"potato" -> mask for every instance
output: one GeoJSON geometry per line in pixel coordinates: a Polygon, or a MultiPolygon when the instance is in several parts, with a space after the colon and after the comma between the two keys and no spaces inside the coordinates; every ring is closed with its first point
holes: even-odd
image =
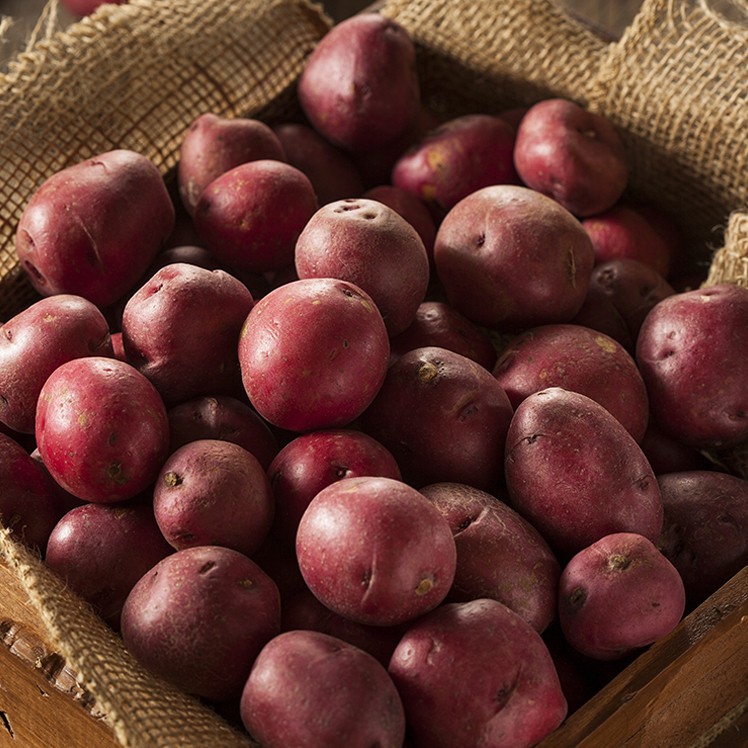
{"type": "Polygon", "coordinates": [[[121,632],[126,648],[150,671],[188,693],[218,702],[239,698],[254,661],[264,645],[280,632],[280,603],[277,586],[252,560],[235,550],[214,546],[202,546],[177,551],[161,560],[137,582],[125,601],[121,616],[121,632]]]}
{"type": "Polygon", "coordinates": [[[267,470],[276,502],[276,511],[273,531],[278,540],[294,547],[298,525],[304,512],[312,500],[322,489],[336,481],[359,476],[378,476],[401,480],[401,473],[394,457],[383,445],[365,433],[351,429],[329,429],[306,433],[294,438],[281,449],[267,470]]]}
{"type": "Polygon", "coordinates": [[[242,329],[238,351],[244,387],[252,405],[271,424],[290,431],[305,431],[346,426],[360,415],[377,393],[385,377],[389,353],[389,340],[382,316],[368,294],[350,282],[328,278],[295,280],[277,288],[255,304],[242,329]]]}
{"type": "Polygon", "coordinates": [[[101,617],[115,630],[119,630],[120,613],[125,600],[133,587],[144,574],[174,550],[164,538],[155,520],[153,510],[149,503],[140,503],[136,501],[125,504],[110,505],[96,504],[85,504],[72,509],[59,519],[51,533],[46,547],[45,562],[72,590],[90,603],[101,617]]]}
{"type": "Polygon", "coordinates": [[[567,706],[552,659],[540,635],[518,615],[496,600],[479,599],[470,602],[446,604],[419,619],[407,631],[393,654],[388,670],[402,698],[408,726],[414,745],[438,748],[462,748],[466,746],[508,746],[530,748],[556,729],[566,717],[567,706]]]}
{"type": "Polygon", "coordinates": [[[582,394],[554,387],[529,395],[517,408],[507,434],[505,471],[510,504],[537,528],[557,553],[565,558],[613,532],[636,532],[654,541],[662,528],[663,508],[657,481],[640,447],[620,422],[598,403],[582,394]]]}
{"type": "Polygon", "coordinates": [[[447,212],[459,201],[479,189],[493,185],[520,183],[513,162],[515,131],[503,118],[485,114],[467,114],[442,123],[404,153],[394,165],[391,178],[393,185],[408,191],[442,211],[447,212]]]}
{"type": "Polygon", "coordinates": [[[155,387],[131,365],[117,360],[100,357],[86,357],[67,362],[56,369],[46,381],[40,393],[36,414],[36,436],[40,455],[50,474],[65,490],[86,501],[104,503],[117,502],[136,496],[154,481],[168,451],[168,420],[165,406],[155,387]]]}
{"type": "Polygon", "coordinates": [[[18,442],[4,433],[0,433],[0,525],[10,530],[14,539],[43,554],[50,534],[62,513],[54,483],[42,466],[36,462],[18,442]]]}
{"type": "MultiPolygon", "coordinates": [[[[636,205],[625,203],[617,203],[606,211],[582,219],[582,225],[592,240],[597,264],[621,257],[637,260],[651,267],[664,278],[668,277],[680,258],[680,247],[669,240],[670,236],[660,231],[657,224],[649,221],[647,213],[640,211],[636,205]]],[[[662,220],[668,220],[664,215],[662,220]]]]}
{"type": "Polygon", "coordinates": [[[589,292],[603,294],[609,298],[622,317],[628,330],[628,337],[632,341],[630,349],[633,354],[642,323],[654,305],[663,299],[674,294],[675,290],[662,276],[649,266],[637,260],[629,258],[618,258],[601,263],[595,266],[591,274],[589,292]]]}
{"type": "Polygon", "coordinates": [[[656,542],[657,547],[677,569],[683,581],[689,603],[694,606],[702,602],[748,563],[748,482],[733,475],[703,469],[675,472],[657,476],[664,508],[664,522],[662,531],[656,542]]]}
{"type": "Polygon", "coordinates": [[[262,273],[281,269],[293,262],[294,248],[297,238],[318,207],[314,188],[306,175],[287,163],[270,159],[263,159],[236,166],[210,182],[201,194],[194,211],[194,223],[202,242],[223,265],[236,270],[262,273]]]}
{"type": "Polygon", "coordinates": [[[415,49],[409,34],[396,22],[377,13],[369,12],[355,15],[334,25],[319,42],[309,57],[298,81],[297,90],[299,103],[312,126],[330,142],[350,151],[364,151],[383,146],[395,140],[407,130],[417,117],[420,106],[420,88],[415,63],[415,49]]]}
{"type": "Polygon", "coordinates": [[[578,552],[567,564],[561,575],[559,594],[559,619],[564,636],[577,650],[589,657],[602,660],[616,659],[656,641],[672,631],[682,618],[685,608],[685,595],[683,583],[676,569],[657,549],[652,541],[638,534],[625,532],[607,535],[578,552]]]}
{"type": "Polygon", "coordinates": [[[414,320],[406,330],[391,339],[391,361],[408,352],[417,348],[432,346],[445,348],[471,359],[490,371],[496,363],[497,352],[489,333],[484,329],[473,323],[446,302],[426,300],[419,305],[414,320]]]}
{"type": "Polygon", "coordinates": [[[380,202],[396,211],[402,217],[417,231],[424,245],[431,267],[433,264],[433,247],[436,234],[436,226],[435,221],[425,203],[413,194],[405,190],[389,184],[381,184],[364,191],[362,197],[380,202]]]}
{"type": "Polygon", "coordinates": [[[625,146],[614,124],[605,116],[587,110],[575,102],[561,98],[548,98],[530,106],[518,125],[514,153],[515,166],[524,184],[531,188],[551,197],[577,216],[588,216],[598,214],[612,207],[621,197],[628,183],[629,167],[625,146]]]}
{"type": "Polygon", "coordinates": [[[300,570],[308,587],[321,602],[336,613],[360,623],[375,625],[396,625],[414,619],[440,604],[451,587],[455,575],[456,550],[449,525],[434,506],[415,489],[399,481],[381,477],[356,477],[333,483],[320,491],[310,503],[299,524],[296,542],[296,550],[300,570]]]}
{"type": "Polygon", "coordinates": [[[514,409],[530,394],[549,387],[559,387],[586,395],[602,405],[621,422],[638,443],[643,439],[649,419],[649,405],[646,387],[634,359],[618,342],[606,335],[582,326],[567,324],[537,326],[514,337],[504,350],[493,370],[494,376],[507,394],[514,409]]]}
{"type": "Polygon", "coordinates": [[[381,313],[390,336],[394,336],[405,330],[414,319],[418,306],[424,299],[429,284],[429,263],[424,245],[415,229],[392,208],[373,200],[358,198],[336,201],[320,208],[311,218],[299,236],[295,249],[295,267],[299,278],[337,278],[354,284],[369,294],[381,313]]]}
{"type": "Polygon", "coordinates": [[[507,395],[489,371],[467,357],[439,347],[424,347],[405,353],[392,364],[377,395],[361,417],[362,428],[386,447],[394,456],[406,482],[418,487],[431,483],[446,481],[465,483],[486,490],[494,488],[502,480],[504,446],[513,411],[507,395]]]}
{"type": "Polygon", "coordinates": [[[153,492],[153,510],[157,524],[169,544],[178,550],[199,545],[218,545],[232,548],[250,557],[259,549],[267,537],[273,521],[275,503],[267,476],[259,461],[245,449],[231,442],[211,439],[200,439],[184,445],[169,456],[161,468],[153,492]]]}
{"type": "Polygon", "coordinates": [[[169,452],[172,453],[189,442],[201,439],[220,439],[237,444],[252,454],[266,471],[279,450],[278,439],[265,421],[254,410],[241,400],[228,396],[203,396],[174,405],[168,411],[170,442],[169,452]]]}
{"type": "Polygon", "coordinates": [[[311,127],[302,123],[289,122],[276,125],[273,129],[284,149],[288,163],[300,170],[307,176],[312,184],[320,206],[342,199],[359,197],[364,189],[363,180],[349,154],[333,145],[311,127]]]}
{"type": "Polygon", "coordinates": [[[716,469],[704,453],[694,448],[684,444],[677,438],[664,433],[653,419],[650,419],[643,439],[640,445],[652,468],[655,475],[659,476],[666,473],[683,471],[716,469]]]}
{"type": "Polygon", "coordinates": [[[723,449],[748,441],[748,390],[746,386],[746,360],[748,345],[744,332],[748,323],[748,289],[734,284],[722,284],[669,296],[661,301],[652,309],[642,325],[637,343],[636,358],[649,393],[652,414],[660,429],[686,444],[699,449],[723,449]]]}
{"type": "Polygon", "coordinates": [[[19,261],[34,288],[43,296],[65,293],[82,296],[101,308],[114,303],[137,283],[173,229],[175,220],[175,211],[161,174],[152,162],[143,155],[129,150],[120,149],[103,153],[57,172],[45,180],[28,201],[18,222],[15,245],[19,261]]]}
{"type": "Polygon", "coordinates": [[[512,332],[546,323],[567,322],[579,311],[585,297],[594,260],[594,252],[590,239],[576,218],[552,199],[522,186],[499,185],[481,189],[464,198],[448,212],[438,230],[434,250],[435,264],[449,303],[473,322],[505,332],[512,332]]]}
{"type": "Polygon", "coordinates": [[[381,748],[401,748],[405,735],[405,717],[401,699],[385,667],[364,651],[335,637],[318,632],[298,630],[282,633],[267,643],[258,656],[248,678],[241,697],[240,709],[242,722],[251,735],[266,748],[312,748],[318,746],[346,748],[353,746],[377,746],[381,748]]]}
{"type": "Polygon", "coordinates": [[[128,360],[151,381],[167,403],[172,404],[206,395],[239,395],[242,391],[237,346],[241,328],[254,303],[253,297],[247,288],[233,276],[221,270],[212,271],[185,263],[175,263],[162,268],[135,293],[126,304],[122,320],[123,345],[128,360]]]}
{"type": "Polygon", "coordinates": [[[72,359],[91,355],[114,356],[108,323],[100,310],[88,300],[74,295],[60,294],[34,302],[0,327],[0,420],[14,431],[30,434],[34,432],[35,411],[39,393],[48,376],[60,365],[72,359]]]}
{"type": "Polygon", "coordinates": [[[491,598],[501,602],[518,614],[541,634],[556,617],[558,581],[561,571],[559,563],[547,543],[537,530],[499,498],[465,484],[451,483],[438,483],[420,488],[421,493],[434,504],[450,524],[457,548],[457,564],[454,582],[447,599],[451,602],[464,602],[480,598],[491,598]]]}
{"type": "Polygon", "coordinates": [[[177,179],[180,198],[188,213],[193,214],[202,191],[216,178],[232,168],[241,164],[262,159],[286,161],[285,150],[273,130],[265,123],[257,119],[241,117],[230,118],[206,111],[192,121],[182,139],[177,170],[177,179]]]}

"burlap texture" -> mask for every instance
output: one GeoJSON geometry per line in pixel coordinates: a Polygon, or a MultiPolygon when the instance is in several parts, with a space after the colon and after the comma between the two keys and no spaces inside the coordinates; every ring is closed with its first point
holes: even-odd
{"type": "MultiPolygon", "coordinates": [[[[708,281],[748,284],[748,178],[743,174],[748,158],[748,80],[745,76],[748,48],[745,29],[705,2],[646,0],[635,21],[618,42],[605,42],[582,23],[569,18],[548,0],[389,0],[380,10],[403,24],[417,42],[424,98],[445,116],[525,105],[548,96],[566,96],[611,117],[624,133],[633,166],[632,189],[671,210],[685,230],[695,260],[707,264],[718,246],[708,281]]],[[[12,239],[22,206],[39,183],[53,171],[104,149],[127,146],[150,156],[165,174],[174,167],[183,130],[198,113],[208,110],[230,115],[293,111],[293,84],[311,48],[328,27],[317,7],[299,0],[132,0],[128,6],[105,6],[93,16],[20,56],[0,85],[0,318],[33,297],[15,263],[12,239]]],[[[77,599],[62,588],[40,563],[5,536],[0,536],[0,553],[21,580],[50,635],[105,710],[123,746],[240,745],[242,740],[207,710],[149,678],[123,651],[120,642],[77,599]]]]}

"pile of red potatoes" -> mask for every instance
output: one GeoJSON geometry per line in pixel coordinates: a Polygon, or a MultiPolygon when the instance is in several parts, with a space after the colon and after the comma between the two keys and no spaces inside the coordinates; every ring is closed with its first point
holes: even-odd
{"type": "Polygon", "coordinates": [[[200,113],[185,134],[173,186],[141,153],[109,151],[58,172],[38,187],[20,219],[15,242],[19,261],[42,298],[0,327],[0,517],[93,607],[146,667],[235,720],[264,746],[532,746],[549,734],[597,688],[748,562],[748,485],[709,456],[748,440],[748,290],[731,284],[704,288],[684,270],[682,237],[671,217],[628,196],[628,154],[613,124],[567,99],[544,100],[522,110],[469,114],[443,122],[422,107],[413,42],[399,24],[370,12],[337,24],[312,53],[297,86],[304,121],[272,123],[200,113]]]}

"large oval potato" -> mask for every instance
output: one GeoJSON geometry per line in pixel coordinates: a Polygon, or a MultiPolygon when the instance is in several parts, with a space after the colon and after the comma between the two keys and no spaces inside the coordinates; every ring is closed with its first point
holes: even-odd
{"type": "Polygon", "coordinates": [[[327,32],[308,59],[298,83],[298,98],[304,112],[315,129],[334,144],[353,151],[363,151],[387,145],[405,132],[417,117],[420,106],[420,88],[415,63],[415,49],[409,34],[396,22],[377,13],[362,13],[340,22],[327,32]]]}
{"type": "Polygon", "coordinates": [[[546,323],[567,322],[578,312],[585,298],[594,261],[594,252],[591,240],[575,217],[551,198],[522,186],[498,185],[477,190],[461,200],[447,213],[438,230],[434,248],[435,265],[450,304],[474,322],[509,333],[546,323]]]}
{"type": "Polygon", "coordinates": [[[617,532],[635,532],[655,541],[662,527],[663,509],[659,489],[651,467],[638,444],[620,422],[601,405],[585,395],[554,387],[529,395],[517,408],[507,433],[505,471],[510,504],[534,525],[561,557],[575,553],[606,535],[617,532]]]}
{"type": "Polygon", "coordinates": [[[149,159],[134,151],[119,149],[103,153],[55,173],[40,186],[27,203],[18,224],[15,241],[18,258],[35,289],[44,296],[62,293],[80,295],[101,307],[113,304],[138,282],[173,229],[175,221],[175,210],[161,174],[149,159]]]}

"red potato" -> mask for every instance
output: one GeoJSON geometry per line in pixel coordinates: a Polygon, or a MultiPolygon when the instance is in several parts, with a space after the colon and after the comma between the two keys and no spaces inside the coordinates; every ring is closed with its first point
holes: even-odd
{"type": "Polygon", "coordinates": [[[486,598],[498,600],[518,614],[541,634],[556,617],[558,581],[561,569],[558,561],[546,542],[537,530],[499,498],[468,485],[452,483],[439,483],[420,488],[421,493],[434,504],[450,524],[457,548],[457,564],[454,583],[447,598],[450,602],[466,602],[473,599],[486,598]]]}
{"type": "Polygon", "coordinates": [[[560,556],[567,557],[607,535],[617,532],[636,532],[654,541],[662,529],[663,509],[657,481],[640,447],[619,421],[597,402],[582,394],[553,387],[531,394],[517,407],[507,435],[505,475],[511,506],[531,522],[560,556]]]}
{"type": "Polygon", "coordinates": [[[377,13],[370,12],[355,15],[333,26],[317,45],[309,57],[298,81],[298,99],[304,112],[314,128],[333,144],[351,151],[364,151],[384,146],[405,133],[418,116],[420,105],[420,88],[415,63],[415,50],[413,42],[406,30],[396,22],[377,13]]]}
{"type": "Polygon", "coordinates": [[[487,186],[501,184],[520,184],[513,162],[515,130],[501,117],[483,114],[468,114],[450,120],[440,125],[408,149],[394,165],[391,177],[393,185],[410,192],[428,204],[434,204],[440,211],[448,211],[458,202],[472,193],[487,186]]]}
{"type": "Polygon", "coordinates": [[[123,345],[128,360],[151,381],[167,403],[172,404],[205,395],[236,395],[242,392],[237,346],[241,328],[254,303],[250,290],[233,276],[221,270],[212,271],[184,263],[175,263],[162,268],[134,294],[125,306],[122,321],[123,345]]]}
{"type": "Polygon", "coordinates": [[[143,666],[187,693],[220,702],[239,698],[254,661],[264,645],[280,632],[280,601],[277,587],[255,562],[235,550],[214,546],[203,546],[176,551],[159,562],[137,582],[125,601],[121,616],[121,634],[126,647],[143,666]]]}
{"type": "Polygon", "coordinates": [[[441,606],[414,623],[403,637],[392,656],[388,670],[402,698],[409,730],[415,745],[436,748],[461,748],[469,746],[531,748],[556,729],[566,717],[567,706],[551,656],[540,635],[517,614],[496,600],[480,599],[464,603],[453,603],[441,606]]]}
{"type": "Polygon", "coordinates": [[[177,170],[177,181],[180,198],[187,212],[193,216],[201,193],[213,180],[240,164],[263,159],[270,159],[281,162],[286,160],[285,150],[275,133],[268,125],[257,119],[240,117],[230,118],[206,111],[192,121],[182,139],[177,170]]]}
{"type": "Polygon", "coordinates": [[[108,323],[95,304],[79,296],[60,294],[37,301],[20,312],[0,327],[0,420],[12,430],[28,434],[33,434],[37,400],[42,387],[47,378],[58,366],[72,359],[87,356],[114,356],[108,323]]]}
{"type": "Polygon", "coordinates": [[[569,321],[579,310],[585,297],[594,260],[594,253],[591,242],[578,220],[554,200],[521,186],[500,185],[481,189],[465,198],[449,211],[438,230],[434,250],[435,264],[449,303],[472,321],[505,332],[512,332],[536,325],[569,321]]]}
{"type": "Polygon", "coordinates": [[[0,432],[0,526],[10,529],[12,537],[30,548],[43,553],[46,547],[48,538],[61,514],[60,503],[54,482],[40,464],[35,461],[21,445],[8,435],[0,432]]]}
{"type": "Polygon", "coordinates": [[[168,412],[170,439],[170,454],[186,444],[199,439],[219,439],[237,444],[252,454],[266,470],[278,452],[279,446],[277,438],[266,422],[250,407],[244,402],[229,396],[204,396],[172,406],[168,412]]]}
{"type": "Polygon", "coordinates": [[[323,489],[310,503],[299,524],[296,542],[296,550],[300,570],[308,587],[321,602],[336,613],[359,623],[387,626],[400,624],[414,619],[439,605],[451,587],[455,575],[456,549],[449,525],[434,506],[415,489],[397,480],[379,477],[358,477],[336,482],[323,489]]]}
{"type": "Polygon", "coordinates": [[[44,181],[28,201],[19,220],[15,240],[17,255],[33,286],[43,297],[63,293],[82,296],[101,308],[114,303],[134,286],[149,266],[174,227],[175,211],[163,179],[155,165],[143,155],[129,150],[120,149],[103,153],[57,172],[44,181]]]}
{"type": "Polygon", "coordinates": [[[299,522],[310,502],[324,488],[337,481],[353,477],[368,476],[378,476],[401,480],[401,474],[394,457],[383,445],[365,433],[349,429],[315,431],[300,435],[289,442],[279,451],[267,470],[276,502],[276,512],[273,531],[277,538],[293,547],[299,522]]]}
{"type": "Polygon", "coordinates": [[[153,510],[157,524],[169,544],[178,550],[194,546],[217,545],[228,547],[250,556],[259,550],[269,534],[273,521],[275,504],[267,475],[258,460],[245,449],[231,442],[211,439],[203,439],[190,442],[177,450],[166,459],[156,480],[153,493],[153,510]]]}
{"type": "Polygon", "coordinates": [[[663,277],[667,278],[679,258],[679,249],[658,228],[656,224],[650,223],[646,214],[633,205],[621,203],[617,203],[606,211],[583,219],[582,224],[592,241],[597,264],[621,257],[637,260],[651,267],[663,277]]]}
{"type": "Polygon", "coordinates": [[[154,481],[167,454],[169,437],[167,413],[163,401],[154,386],[131,365],[117,360],[99,357],[87,357],[73,360],[62,365],[47,379],[40,393],[36,414],[36,436],[40,455],[50,474],[66,491],[83,500],[100,503],[118,502],[136,496],[154,481]]]}
{"type": "Polygon", "coordinates": [[[491,373],[475,362],[457,353],[439,347],[426,347],[409,351],[392,364],[376,397],[361,417],[362,428],[386,447],[395,457],[405,481],[417,487],[430,483],[448,481],[468,484],[484,490],[491,490],[502,480],[504,446],[513,411],[507,395],[491,373]]]}
{"type": "Polygon", "coordinates": [[[644,437],[640,445],[652,468],[655,475],[659,476],[666,473],[683,471],[717,469],[704,453],[683,443],[677,438],[664,433],[654,420],[650,418],[644,437]]]}
{"type": "Polygon", "coordinates": [[[364,189],[363,180],[349,154],[333,145],[315,130],[306,124],[289,122],[275,126],[274,131],[284,149],[288,163],[305,173],[313,185],[319,206],[342,199],[359,197],[364,189]]]}
{"type": "Polygon", "coordinates": [[[413,321],[419,304],[424,300],[429,282],[429,261],[424,245],[415,229],[392,208],[373,200],[359,198],[336,201],[320,208],[308,222],[298,239],[295,249],[295,268],[300,279],[317,278],[337,278],[354,284],[367,293],[377,306],[384,320],[388,333],[391,337],[405,330],[413,321]]]}
{"type": "Polygon", "coordinates": [[[507,394],[514,409],[530,394],[549,387],[559,387],[586,395],[599,403],[618,419],[638,443],[643,439],[649,419],[649,405],[646,387],[633,357],[616,341],[608,336],[585,327],[569,324],[538,326],[515,336],[504,350],[493,371],[495,377],[507,394]]]}
{"type": "Polygon", "coordinates": [[[551,98],[540,101],[529,108],[518,125],[514,153],[514,164],[524,184],[556,200],[574,215],[583,216],[598,214],[610,208],[621,198],[628,182],[629,171],[628,156],[623,142],[614,124],[607,117],[587,110],[575,102],[560,98],[551,98]]]}
{"type": "Polygon", "coordinates": [[[614,299],[600,286],[593,282],[591,277],[590,285],[582,305],[576,315],[571,319],[570,323],[592,329],[605,334],[620,343],[632,356],[635,349],[635,340],[627,322],[617,307],[614,299]]]}
{"type": "Polygon", "coordinates": [[[415,318],[408,328],[390,340],[391,348],[391,361],[416,348],[435,346],[448,349],[471,359],[490,371],[496,363],[497,352],[489,333],[483,328],[476,325],[455,309],[445,302],[428,300],[421,303],[416,312],[415,318]]]}
{"type": "Polygon", "coordinates": [[[194,211],[194,223],[202,242],[214,255],[221,264],[238,271],[263,272],[279,270],[293,262],[295,243],[304,227],[319,206],[311,181],[300,170],[286,163],[269,159],[263,159],[239,165],[216,178],[202,192],[194,211]]]}
{"type": "Polygon", "coordinates": [[[431,265],[433,265],[433,247],[436,234],[436,225],[431,213],[424,202],[410,192],[389,184],[383,184],[371,188],[364,192],[361,197],[377,201],[393,209],[411,225],[417,232],[423,243],[431,265]]]}
{"type": "Polygon", "coordinates": [[[564,636],[574,648],[589,657],[601,660],[617,659],[651,644],[672,631],[682,618],[685,608],[685,595],[683,583],[677,570],[658,550],[652,541],[638,534],[625,532],[607,535],[576,554],[568,563],[561,575],[559,595],[559,619],[564,636]]]}
{"type": "Polygon", "coordinates": [[[636,358],[649,393],[653,418],[662,430],[685,444],[698,449],[720,449],[738,445],[748,440],[748,392],[745,385],[748,342],[744,333],[748,322],[748,289],[732,284],[722,284],[669,296],[655,305],[642,324],[637,345],[636,358]]]}
{"type": "Polygon", "coordinates": [[[609,298],[625,322],[631,344],[630,351],[634,353],[639,332],[644,320],[654,306],[663,299],[674,294],[675,290],[662,276],[649,266],[631,258],[619,258],[598,264],[593,268],[590,279],[589,293],[601,294],[609,298]]]}
{"type": "Polygon", "coordinates": [[[294,593],[282,598],[282,612],[281,625],[282,631],[303,630],[317,631],[338,638],[367,652],[386,668],[392,654],[400,639],[407,629],[408,623],[395,626],[378,626],[359,623],[351,620],[334,612],[321,603],[305,585],[294,593]]]}
{"type": "Polygon", "coordinates": [[[154,518],[153,510],[149,504],[129,503],[115,505],[87,504],[71,509],[57,523],[51,533],[46,547],[45,562],[76,593],[91,604],[104,621],[114,629],[119,630],[120,614],[125,600],[133,587],[144,574],[173,551],[162,535],[154,518]]]}
{"type": "Polygon", "coordinates": [[[271,424],[293,432],[342,427],[349,424],[366,409],[384,381],[389,353],[389,340],[382,316],[369,296],[354,284],[334,279],[301,279],[278,287],[258,302],[248,316],[239,339],[239,357],[244,387],[252,405],[271,424]]]}
{"type": "Polygon", "coordinates": [[[689,603],[695,606],[702,602],[748,563],[748,482],[733,475],[707,470],[690,470],[657,476],[665,511],[663,529],[656,543],[658,548],[678,571],[683,581],[689,603]]]}
{"type": "Polygon", "coordinates": [[[266,748],[314,748],[321,745],[330,748],[348,748],[352,746],[377,746],[381,748],[401,748],[405,737],[405,717],[401,699],[385,667],[364,651],[337,638],[318,632],[298,630],[282,633],[267,643],[258,656],[248,678],[241,697],[240,710],[242,722],[248,731],[266,748]]]}

